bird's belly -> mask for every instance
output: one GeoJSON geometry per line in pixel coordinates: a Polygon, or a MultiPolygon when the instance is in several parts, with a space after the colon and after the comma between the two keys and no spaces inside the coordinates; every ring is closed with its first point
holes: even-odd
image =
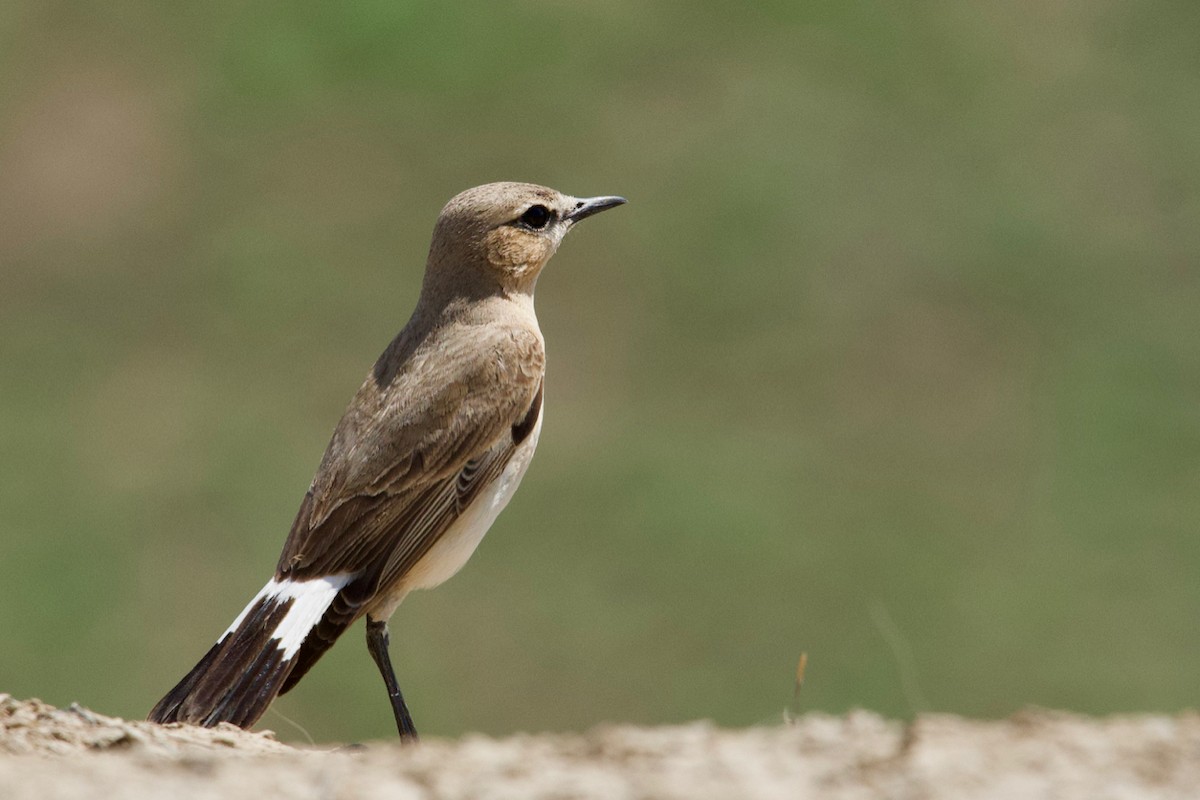
{"type": "Polygon", "coordinates": [[[514,494],[530,463],[540,434],[543,414],[539,413],[539,417],[530,435],[518,446],[498,478],[482,490],[475,499],[418,562],[405,575],[395,588],[375,604],[369,613],[373,619],[387,619],[410,590],[435,587],[451,577],[460,570],[478,546],[487,531],[514,494]]]}

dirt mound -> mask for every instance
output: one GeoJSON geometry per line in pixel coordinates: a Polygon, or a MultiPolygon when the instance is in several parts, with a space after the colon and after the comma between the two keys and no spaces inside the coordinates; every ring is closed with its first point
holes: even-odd
{"type": "Polygon", "coordinates": [[[876,798],[1195,798],[1200,796],[1200,715],[1093,718],[1032,709],[1002,721],[979,722],[946,715],[925,715],[909,726],[860,711],[841,718],[811,713],[788,726],[729,731],[705,723],[659,728],[607,726],[582,734],[519,735],[500,740],[472,735],[456,741],[431,740],[409,749],[388,742],[354,749],[298,749],[231,727],[212,730],[122,721],[74,706],[66,710],[0,695],[0,797],[14,800],[86,798],[256,798],[513,798],[876,798]]]}
{"type": "Polygon", "coordinates": [[[83,751],[136,751],[144,755],[165,756],[192,755],[212,750],[249,755],[272,752],[296,752],[293,748],[276,741],[268,735],[249,733],[227,723],[213,729],[176,725],[162,726],[140,721],[132,722],[95,713],[76,704],[63,711],[38,700],[19,701],[6,694],[0,694],[0,757],[19,755],[66,755],[83,751]]]}

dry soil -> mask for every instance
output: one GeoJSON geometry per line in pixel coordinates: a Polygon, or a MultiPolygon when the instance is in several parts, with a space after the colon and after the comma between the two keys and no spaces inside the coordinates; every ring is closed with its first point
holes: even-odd
{"type": "Polygon", "coordinates": [[[74,706],[65,710],[0,694],[0,798],[6,800],[209,798],[216,800],[277,797],[325,799],[540,798],[702,798],[905,798],[1040,798],[1069,799],[1200,798],[1200,715],[1091,717],[1033,709],[1000,721],[974,721],[948,715],[925,715],[909,725],[862,711],[839,717],[811,713],[787,725],[728,731],[703,722],[674,727],[604,726],[582,734],[536,734],[496,739],[473,735],[457,740],[429,740],[405,749],[392,741],[345,749],[334,746],[299,749],[228,726],[212,730],[124,721],[74,706]]]}

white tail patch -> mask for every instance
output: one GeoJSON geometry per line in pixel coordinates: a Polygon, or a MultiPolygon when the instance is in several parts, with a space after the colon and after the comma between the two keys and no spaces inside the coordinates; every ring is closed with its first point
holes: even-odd
{"type": "Polygon", "coordinates": [[[303,581],[273,579],[255,596],[217,641],[222,641],[241,626],[249,612],[261,601],[265,600],[278,604],[294,601],[270,637],[283,652],[283,657],[286,661],[296,654],[310,631],[320,620],[340,590],[349,583],[353,575],[342,574],[303,581]]]}

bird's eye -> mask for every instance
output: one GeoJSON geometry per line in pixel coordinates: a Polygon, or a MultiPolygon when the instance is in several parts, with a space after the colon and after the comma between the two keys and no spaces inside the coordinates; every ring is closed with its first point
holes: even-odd
{"type": "Polygon", "coordinates": [[[553,213],[543,205],[538,204],[530,207],[520,217],[519,222],[526,227],[535,230],[540,230],[546,227],[549,222],[553,219],[553,213]]]}

